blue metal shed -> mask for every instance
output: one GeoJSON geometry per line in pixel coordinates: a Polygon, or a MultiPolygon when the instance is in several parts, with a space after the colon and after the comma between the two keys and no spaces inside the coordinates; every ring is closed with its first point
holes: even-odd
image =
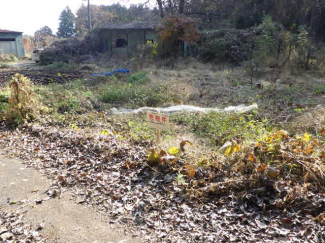
{"type": "Polygon", "coordinates": [[[3,30],[0,29],[0,54],[12,54],[18,57],[22,57],[25,55],[23,39],[22,32],[3,30]]]}

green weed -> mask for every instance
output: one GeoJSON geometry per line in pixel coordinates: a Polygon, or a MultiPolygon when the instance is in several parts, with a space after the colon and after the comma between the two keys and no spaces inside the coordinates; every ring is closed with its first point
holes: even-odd
{"type": "Polygon", "coordinates": [[[78,65],[77,65],[73,63],[56,62],[53,63],[44,67],[44,68],[48,70],[52,70],[69,71],[74,71],[78,69],[78,65]]]}
{"type": "Polygon", "coordinates": [[[6,112],[8,110],[9,106],[8,99],[9,101],[9,94],[5,92],[0,92],[0,114],[2,114],[6,112]]]}
{"type": "Polygon", "coordinates": [[[143,84],[148,81],[147,74],[147,72],[143,71],[139,71],[141,72],[138,72],[129,76],[127,79],[127,82],[133,84],[143,84]]]}
{"type": "Polygon", "coordinates": [[[223,145],[227,141],[231,139],[240,140],[253,140],[267,133],[271,130],[266,120],[261,121],[257,119],[256,115],[254,113],[250,114],[232,114],[212,112],[207,114],[185,114],[171,118],[176,124],[186,126],[193,132],[197,135],[205,138],[219,146],[223,145]]]}
{"type": "Polygon", "coordinates": [[[153,132],[151,131],[153,130],[148,127],[146,122],[142,119],[137,119],[134,121],[129,121],[128,124],[131,138],[132,138],[139,141],[144,141],[150,139],[154,139],[153,132]]]}
{"type": "Polygon", "coordinates": [[[171,100],[168,94],[167,95],[166,87],[158,85],[146,86],[141,86],[129,84],[124,84],[117,83],[110,85],[107,89],[103,90],[101,95],[100,100],[107,103],[123,103],[128,102],[132,107],[141,106],[154,106],[161,105],[171,100]]]}
{"type": "Polygon", "coordinates": [[[0,91],[0,102],[8,103],[9,97],[9,92],[4,92],[0,91]]]}
{"type": "Polygon", "coordinates": [[[4,63],[0,63],[0,69],[4,69],[9,68],[9,65],[4,63]]]}
{"type": "Polygon", "coordinates": [[[325,94],[325,86],[321,85],[319,85],[319,86],[315,88],[314,92],[316,95],[325,94]]]}
{"type": "Polygon", "coordinates": [[[80,111],[82,107],[88,104],[82,101],[87,101],[87,95],[91,96],[92,92],[90,91],[83,91],[86,89],[84,84],[82,80],[75,80],[68,83],[63,84],[59,84],[53,83],[46,86],[37,86],[36,91],[40,96],[42,103],[50,108],[53,113],[57,112],[61,114],[67,112],[80,111]]]}
{"type": "Polygon", "coordinates": [[[78,110],[80,107],[80,101],[75,97],[70,97],[70,98],[62,100],[59,103],[58,101],[58,106],[57,111],[62,114],[62,113],[69,112],[76,110],[78,110]]]}
{"type": "Polygon", "coordinates": [[[86,91],[82,94],[87,98],[93,98],[94,97],[94,93],[91,91],[86,91]]]}

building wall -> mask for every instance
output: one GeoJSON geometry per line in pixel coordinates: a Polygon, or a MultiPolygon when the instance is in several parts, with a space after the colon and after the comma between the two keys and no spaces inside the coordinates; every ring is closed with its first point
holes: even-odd
{"type": "MultiPolygon", "coordinates": [[[[14,43],[6,44],[3,43],[2,48],[7,50],[0,50],[0,54],[2,51],[3,53],[16,55],[18,57],[23,57],[25,54],[23,40],[22,34],[20,33],[0,33],[0,39],[14,39],[14,42],[14,43]],[[6,48],[7,47],[9,48],[6,48]]],[[[13,42],[13,41],[9,41],[12,42],[13,42]]]]}
{"type": "Polygon", "coordinates": [[[144,44],[146,39],[145,34],[146,36],[146,31],[144,30],[130,30],[128,33],[129,41],[128,46],[129,50],[128,51],[129,55],[133,55],[136,51],[139,46],[144,44]]]}
{"type": "Polygon", "coordinates": [[[24,48],[23,37],[21,33],[16,39],[17,48],[18,52],[18,57],[22,57],[25,56],[25,50],[24,48]]]}
{"type": "MultiPolygon", "coordinates": [[[[158,43],[157,51],[158,55],[170,55],[174,47],[174,41],[172,40],[162,41],[159,37],[156,31],[152,30],[101,30],[102,51],[113,57],[127,57],[131,55],[136,51],[138,46],[145,44],[147,40],[152,40],[156,43],[158,43]],[[125,39],[129,41],[125,47],[116,47],[116,39],[125,39]]],[[[183,47],[178,47],[180,54],[183,47]]]]}

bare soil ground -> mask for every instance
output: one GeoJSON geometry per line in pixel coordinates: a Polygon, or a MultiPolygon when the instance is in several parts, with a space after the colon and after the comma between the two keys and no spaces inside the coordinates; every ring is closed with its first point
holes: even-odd
{"type": "MultiPolygon", "coordinates": [[[[27,77],[32,81],[37,84],[61,83],[64,83],[70,80],[81,78],[82,78],[84,74],[80,72],[69,72],[65,71],[61,72],[45,70],[24,69],[20,69],[18,73],[22,74],[27,77]]],[[[16,74],[18,70],[8,70],[4,71],[0,71],[0,86],[2,86],[10,80],[12,76],[16,74]]]]}
{"type": "Polygon", "coordinates": [[[22,69],[35,68],[37,66],[36,62],[31,60],[25,59],[12,63],[7,64],[9,65],[10,69],[20,70],[22,69]]]}
{"type": "MultiPolygon", "coordinates": [[[[53,198],[46,193],[52,182],[39,172],[27,167],[21,161],[7,158],[2,155],[0,157],[0,214],[9,213],[18,213],[23,216],[22,220],[25,225],[32,225],[31,232],[39,232],[43,239],[47,242],[56,242],[60,243],[73,242],[106,242],[140,242],[139,240],[127,236],[122,232],[121,228],[116,227],[113,229],[105,219],[96,213],[92,208],[77,204],[69,199],[69,192],[65,191],[53,198]],[[40,230],[35,230],[38,226],[40,230]]],[[[12,240],[22,240],[27,236],[13,233],[12,240]]],[[[1,234],[0,231],[0,242],[2,242],[1,234]]],[[[35,242],[41,239],[34,238],[35,242]]],[[[13,228],[12,232],[15,232],[13,228]]]]}

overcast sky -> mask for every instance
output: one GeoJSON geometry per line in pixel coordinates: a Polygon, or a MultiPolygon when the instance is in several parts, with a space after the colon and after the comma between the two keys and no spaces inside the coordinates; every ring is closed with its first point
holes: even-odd
{"type": "MultiPolygon", "coordinates": [[[[55,34],[59,24],[59,18],[60,14],[65,7],[68,5],[75,14],[77,10],[83,3],[87,5],[87,1],[79,0],[0,0],[0,29],[19,31],[24,32],[25,35],[33,35],[37,30],[46,25],[50,27],[55,34]]],[[[120,2],[120,4],[128,6],[132,4],[144,2],[143,0],[124,0],[120,1],[116,0],[90,0],[91,4],[101,5],[108,5],[120,2]]]]}

